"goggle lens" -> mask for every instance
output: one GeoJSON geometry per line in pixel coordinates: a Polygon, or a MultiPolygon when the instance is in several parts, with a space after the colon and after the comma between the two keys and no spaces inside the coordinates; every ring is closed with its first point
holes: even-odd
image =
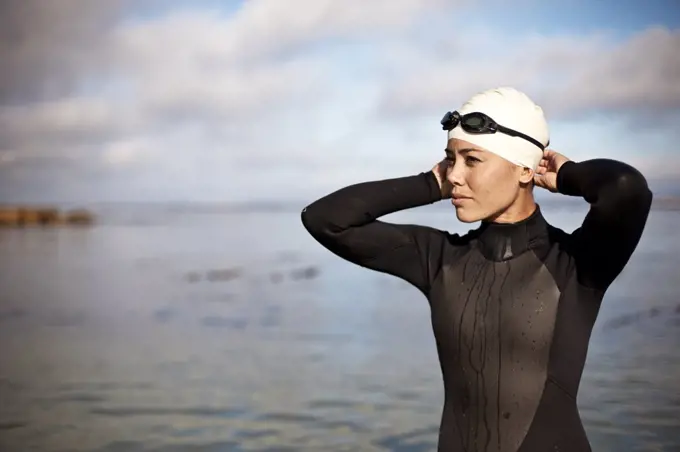
{"type": "Polygon", "coordinates": [[[462,126],[467,129],[471,129],[475,131],[481,130],[485,124],[484,119],[479,115],[472,114],[474,115],[469,115],[465,117],[462,126]]]}

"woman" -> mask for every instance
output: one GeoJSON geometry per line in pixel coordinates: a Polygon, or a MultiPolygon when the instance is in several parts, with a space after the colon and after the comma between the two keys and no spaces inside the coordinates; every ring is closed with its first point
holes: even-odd
{"type": "Polygon", "coordinates": [[[578,412],[576,400],[590,336],[604,293],[628,262],[645,227],[652,200],[645,178],[634,168],[617,160],[595,159],[577,163],[552,150],[545,150],[550,138],[543,111],[524,94],[512,88],[498,88],[474,95],[458,112],[448,113],[441,122],[448,135],[446,158],[429,172],[406,177],[355,184],[323,197],[303,210],[301,219],[306,229],[319,243],[337,255],[361,266],[402,278],[417,287],[428,299],[444,382],[445,396],[439,436],[439,451],[585,452],[591,449],[578,412]],[[439,201],[451,197],[458,219],[466,223],[481,221],[480,227],[461,236],[425,226],[392,224],[378,220],[382,215],[439,201]],[[533,185],[558,193],[584,198],[591,206],[580,228],[569,234],[547,223],[533,197],[533,185]]]}

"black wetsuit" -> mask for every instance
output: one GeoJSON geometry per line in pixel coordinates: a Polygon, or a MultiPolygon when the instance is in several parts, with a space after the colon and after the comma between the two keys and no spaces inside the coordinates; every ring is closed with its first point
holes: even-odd
{"type": "Polygon", "coordinates": [[[651,207],[652,195],[642,174],[624,163],[603,158],[563,164],[558,174],[558,191],[563,194],[583,197],[591,207],[580,228],[569,234],[548,224],[538,208],[529,219],[513,224],[482,223],[479,228],[462,236],[423,226],[394,224],[376,220],[383,215],[441,200],[439,185],[431,172],[400,178],[362,183],[341,189],[312,203],[302,211],[302,222],[311,235],[332,253],[361,266],[396,276],[414,284],[428,299],[443,379],[445,398],[439,436],[438,451],[583,452],[591,450],[578,412],[576,400],[591,333],[605,291],[622,270],[638,244],[651,207]]]}

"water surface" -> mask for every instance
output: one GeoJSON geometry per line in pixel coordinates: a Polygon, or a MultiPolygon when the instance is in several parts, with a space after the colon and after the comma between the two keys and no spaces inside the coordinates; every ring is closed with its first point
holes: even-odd
{"type": "MultiPolygon", "coordinates": [[[[337,259],[314,242],[301,227],[298,210],[237,212],[209,209],[117,206],[102,210],[102,223],[90,229],[0,230],[0,450],[17,451],[287,451],[431,451],[435,448],[443,391],[427,303],[415,289],[393,277],[362,269],[337,259]]],[[[680,263],[680,211],[654,211],[638,250],[606,296],[593,335],[578,401],[586,430],[596,451],[680,451],[680,302],[677,270],[680,263]]],[[[450,209],[420,209],[390,216],[393,221],[425,223],[457,232],[465,232],[450,209]]],[[[586,209],[582,206],[543,208],[549,222],[570,231],[577,227],[586,209]]]]}

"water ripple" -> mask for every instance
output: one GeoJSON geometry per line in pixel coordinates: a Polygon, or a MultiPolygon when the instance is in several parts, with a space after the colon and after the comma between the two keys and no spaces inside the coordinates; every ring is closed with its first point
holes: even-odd
{"type": "Polygon", "coordinates": [[[90,414],[113,417],[150,416],[195,416],[200,417],[237,418],[248,413],[246,410],[238,409],[195,407],[182,408],[170,407],[141,407],[94,408],[90,410],[90,414]]]}

